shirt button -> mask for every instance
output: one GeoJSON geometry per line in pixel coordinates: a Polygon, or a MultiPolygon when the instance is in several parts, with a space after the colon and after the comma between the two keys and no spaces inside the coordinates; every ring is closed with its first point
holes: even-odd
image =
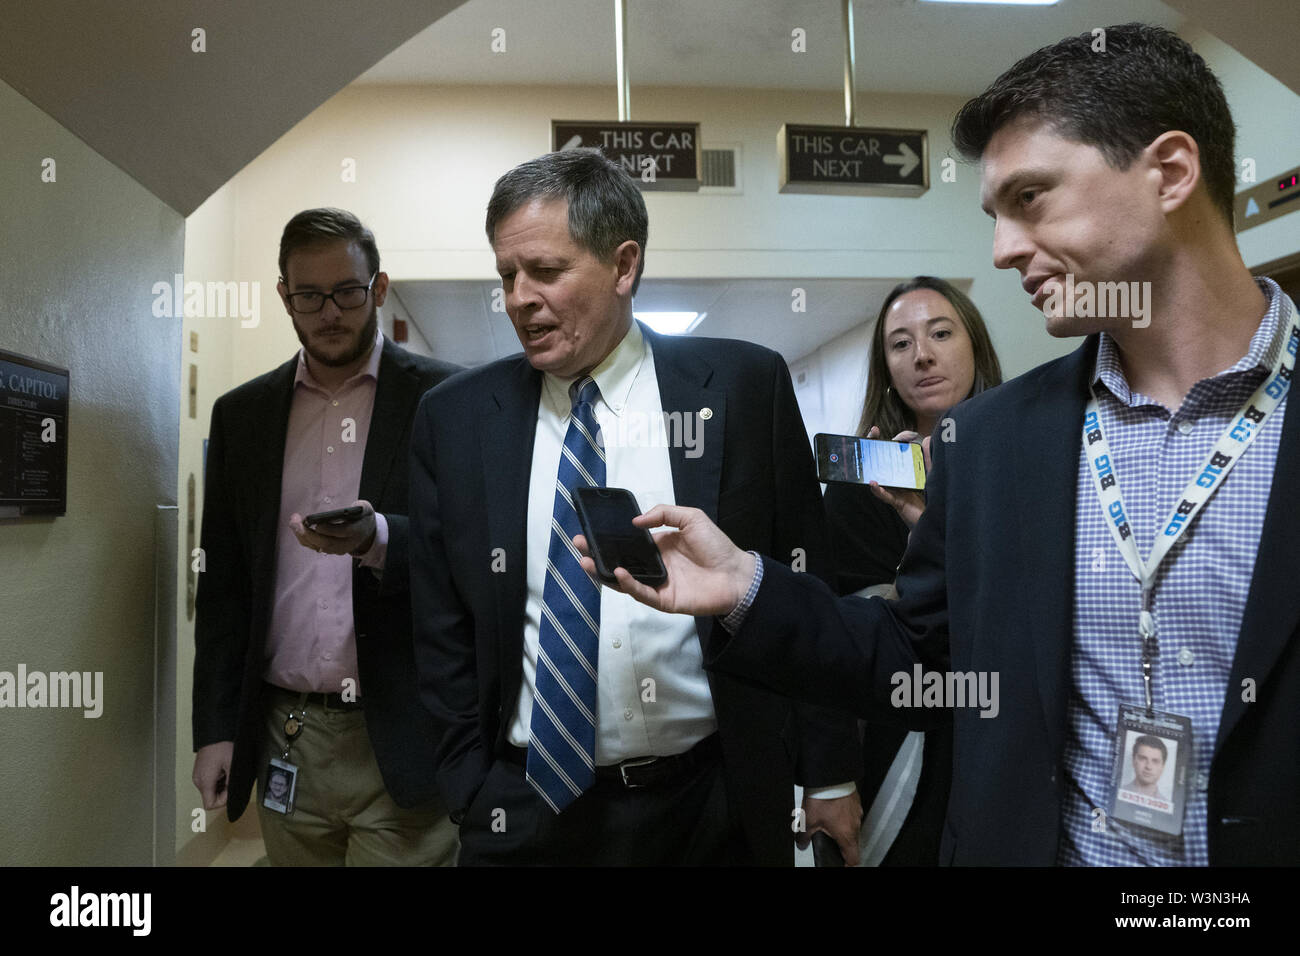
{"type": "Polygon", "coordinates": [[[332,499],[328,496],[324,496],[323,501],[325,503],[330,503],[332,499]]]}
{"type": "Polygon", "coordinates": [[[327,661],[332,660],[332,656],[330,653],[326,653],[324,654],[323,655],[323,659],[327,661]]]}
{"type": "Polygon", "coordinates": [[[329,453],[333,453],[335,447],[331,446],[327,446],[327,452],[329,453]]]}
{"type": "Polygon", "coordinates": [[[612,647],[616,649],[621,648],[622,644],[621,645],[621,640],[615,639],[612,643],[612,647]]]}
{"type": "Polygon", "coordinates": [[[331,401],[332,406],[338,406],[339,402],[336,400],[332,400],[332,403],[331,401]]]}
{"type": "Polygon", "coordinates": [[[1184,435],[1189,435],[1194,429],[1194,423],[1188,420],[1181,421],[1177,427],[1179,432],[1184,435]]]}
{"type": "Polygon", "coordinates": [[[1177,658],[1179,664],[1185,666],[1190,666],[1194,661],[1194,654],[1189,648],[1183,647],[1179,652],[1177,658]]]}
{"type": "Polygon", "coordinates": [[[625,720],[631,720],[633,717],[633,711],[630,709],[625,709],[624,714],[625,720]]]}
{"type": "Polygon", "coordinates": [[[1208,774],[1202,772],[1198,772],[1195,781],[1196,790],[1204,791],[1208,789],[1208,774]]]}

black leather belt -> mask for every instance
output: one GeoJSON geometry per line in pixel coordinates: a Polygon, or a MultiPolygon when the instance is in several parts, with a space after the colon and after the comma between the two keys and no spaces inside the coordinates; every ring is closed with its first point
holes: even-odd
{"type": "MultiPolygon", "coordinates": [[[[596,786],[613,785],[623,789],[638,789],[660,786],[682,778],[701,767],[721,757],[721,748],[718,734],[714,733],[684,753],[661,757],[630,758],[617,764],[595,767],[596,786]]],[[[507,761],[526,768],[527,749],[507,745],[504,756],[507,761]]]]}
{"type": "MultiPolygon", "coordinates": [[[[344,700],[341,693],[335,693],[309,692],[306,698],[306,706],[320,708],[328,710],[354,711],[363,709],[362,701],[358,699],[352,700],[344,700]]],[[[290,690],[268,682],[266,686],[274,692],[290,697],[296,701],[302,697],[302,692],[290,690]]]]}

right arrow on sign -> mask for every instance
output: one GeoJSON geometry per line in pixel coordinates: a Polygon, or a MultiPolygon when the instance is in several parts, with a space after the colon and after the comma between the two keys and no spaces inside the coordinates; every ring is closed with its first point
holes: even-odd
{"type": "Polygon", "coordinates": [[[900,178],[905,178],[914,170],[919,162],[919,156],[904,142],[899,142],[899,155],[888,155],[883,157],[884,164],[900,166],[899,173],[900,178]]]}

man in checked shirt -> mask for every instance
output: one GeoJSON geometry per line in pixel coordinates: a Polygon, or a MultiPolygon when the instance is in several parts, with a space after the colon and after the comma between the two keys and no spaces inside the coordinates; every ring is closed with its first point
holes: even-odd
{"type": "Polygon", "coordinates": [[[638,521],[681,529],[658,537],[669,583],[655,591],[619,571],[621,588],[660,610],[728,616],[707,647],[706,664],[789,695],[924,730],[935,712],[890,707],[891,675],[913,668],[999,673],[1002,692],[998,718],[982,720],[974,708],[956,708],[954,773],[939,862],[966,865],[1227,865],[1300,863],[1300,635],[1300,594],[1293,577],[1300,555],[1300,419],[1285,413],[1297,345],[1294,305],[1272,280],[1251,277],[1234,242],[1234,124],[1219,82],[1189,45],[1167,30],[1131,23],[1067,39],[1025,57],[958,113],[952,138],[963,155],[980,161],[982,206],[993,219],[994,265],[1016,271],[1054,336],[1088,336],[1077,351],[958,405],[940,425],[924,510],[900,569],[897,601],[834,597],[822,583],[736,548],[700,512],[658,508],[638,521]],[[1117,811],[1125,742],[1136,732],[1177,742],[1173,814],[1117,811]],[[1143,315],[1097,317],[1083,297],[1114,281],[1150,289],[1143,315]]]}

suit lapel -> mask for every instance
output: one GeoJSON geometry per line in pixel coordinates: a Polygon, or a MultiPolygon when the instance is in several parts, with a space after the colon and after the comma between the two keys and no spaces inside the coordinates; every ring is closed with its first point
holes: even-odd
{"type": "Polygon", "coordinates": [[[657,334],[642,325],[642,330],[652,349],[662,410],[668,415],[669,454],[676,504],[683,506],[699,508],[713,520],[717,520],[724,447],[726,413],[726,394],[720,390],[707,388],[714,370],[703,360],[689,351],[681,349],[677,341],[657,334]],[[688,458],[686,443],[677,439],[685,428],[697,429],[699,457],[688,458]]]}
{"type": "Polygon", "coordinates": [[[1300,415],[1289,400],[1282,422],[1282,434],[1267,508],[1215,746],[1216,753],[1251,704],[1243,699],[1244,681],[1250,680],[1256,688],[1262,686],[1300,623],[1300,589],[1295,588],[1291,577],[1300,565],[1300,523],[1296,519],[1295,489],[1300,487],[1300,457],[1295,453],[1300,444],[1300,415]]]}
{"type": "MultiPolygon", "coordinates": [[[[479,415],[479,438],[488,532],[484,561],[489,561],[495,549],[503,549],[507,572],[490,574],[496,591],[498,646],[501,674],[502,702],[512,707],[522,679],[523,625],[527,592],[527,532],[531,466],[541,389],[541,375],[521,356],[505,381],[495,389],[479,415]]],[[[503,720],[502,733],[507,729],[503,720]]]]}
{"type": "Polygon", "coordinates": [[[1041,377],[1038,389],[1026,395],[1014,421],[1017,438],[1008,443],[1015,466],[1005,472],[1013,476],[1013,494],[1019,506],[1018,552],[1024,559],[1009,563],[1017,578],[1008,582],[1010,593],[1026,596],[1019,605],[1025,617],[1024,633],[1030,636],[1035,662],[1040,702],[1054,755],[1063,753],[1066,713],[1062,702],[1068,699],[1075,570],[1075,537],[1078,497],[1076,493],[1082,426],[1090,377],[1095,364],[1096,336],[1065,358],[1056,375],[1041,377]]]}
{"type": "Polygon", "coordinates": [[[379,504],[402,437],[410,422],[412,404],[418,398],[419,382],[408,371],[398,352],[399,348],[385,337],[379,365],[375,394],[357,498],[369,501],[380,511],[379,504]]]}
{"type": "MultiPolygon", "coordinates": [[[[689,417],[700,452],[698,457],[687,459],[685,441],[673,441],[670,424],[668,449],[676,505],[699,508],[713,521],[717,522],[725,439],[726,395],[724,391],[707,387],[713,375],[712,367],[679,340],[657,334],[641,323],[642,331],[652,349],[662,411],[671,415],[678,412],[679,427],[685,428],[689,417]]],[[[706,675],[715,704],[721,711],[730,711],[727,701],[729,692],[712,670],[707,670],[706,675]]],[[[696,629],[702,649],[713,626],[713,617],[695,617],[696,629]]]]}

